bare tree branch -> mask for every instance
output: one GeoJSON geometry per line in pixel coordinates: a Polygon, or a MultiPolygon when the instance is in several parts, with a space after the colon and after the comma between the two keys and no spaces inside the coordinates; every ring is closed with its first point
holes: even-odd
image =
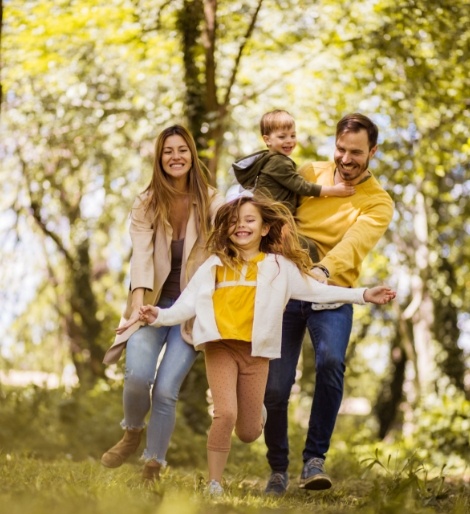
{"type": "MultiPolygon", "coordinates": [[[[168,0],[164,2],[159,8],[157,12],[156,19],[156,25],[143,28],[143,25],[141,32],[144,33],[152,32],[161,29],[161,19],[162,13],[166,7],[174,3],[174,0],[168,0]]],[[[134,11],[133,18],[142,25],[142,21],[140,15],[134,11]]],[[[139,9],[140,0],[134,0],[133,3],[136,9],[139,9]]]]}
{"type": "Polygon", "coordinates": [[[307,58],[296,66],[290,69],[283,72],[279,72],[274,79],[266,84],[266,86],[261,89],[254,91],[252,94],[243,96],[243,101],[252,100],[266,93],[270,88],[279,83],[280,79],[287,76],[296,71],[303,68],[307,62],[307,58]]]}
{"type": "Polygon", "coordinates": [[[73,258],[63,244],[61,238],[55,233],[48,228],[41,214],[41,210],[42,206],[39,201],[33,199],[33,194],[30,187],[29,181],[26,179],[27,175],[27,166],[25,161],[19,156],[22,168],[23,177],[25,177],[26,187],[28,191],[30,200],[30,213],[43,233],[54,241],[58,249],[64,256],[70,266],[73,266],[73,258]]]}
{"type": "Polygon", "coordinates": [[[206,64],[205,68],[206,82],[206,97],[207,109],[209,113],[217,110],[218,106],[216,87],[215,69],[216,67],[215,60],[216,26],[217,0],[203,0],[205,22],[202,36],[202,40],[205,51],[205,58],[206,64]]]}
{"type": "Polygon", "coordinates": [[[258,0],[258,3],[249,25],[240,45],[237,56],[235,60],[232,72],[226,91],[225,97],[223,103],[224,108],[228,105],[230,98],[232,89],[235,82],[243,52],[254,30],[258,15],[261,8],[264,0],[258,0]]]}

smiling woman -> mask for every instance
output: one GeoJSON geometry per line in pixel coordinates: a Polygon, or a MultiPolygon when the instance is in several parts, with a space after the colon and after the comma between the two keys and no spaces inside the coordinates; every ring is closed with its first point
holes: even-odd
{"type": "Polygon", "coordinates": [[[147,479],[158,479],[160,469],[166,465],[166,455],[175,423],[175,409],[180,387],[196,358],[197,354],[191,344],[191,329],[189,325],[156,328],[139,321],[139,308],[145,304],[169,307],[174,303],[205,257],[204,248],[212,220],[223,199],[207,182],[192,136],[183,126],[175,125],[164,130],[157,138],[152,179],[145,191],[138,196],[132,209],[130,233],[133,247],[130,290],[126,310],[116,331],[117,335],[114,343],[105,356],[105,363],[115,363],[126,347],[126,370],[123,395],[124,415],[121,425],[125,430],[124,437],[102,456],[101,463],[107,467],[118,467],[138,449],[145,424],[145,416],[150,411],[146,446],[143,456],[145,462],[143,477],[147,479]],[[157,371],[157,363],[164,348],[165,352],[157,371]]]}

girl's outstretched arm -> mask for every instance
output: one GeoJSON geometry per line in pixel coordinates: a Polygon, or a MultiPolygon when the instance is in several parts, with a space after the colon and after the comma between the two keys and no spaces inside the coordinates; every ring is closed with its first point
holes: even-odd
{"type": "Polygon", "coordinates": [[[370,288],[349,288],[324,284],[318,281],[310,275],[303,275],[294,264],[286,259],[285,264],[288,271],[288,284],[289,290],[288,295],[290,298],[317,303],[349,303],[364,304],[368,302],[381,305],[389,302],[395,298],[396,294],[390,287],[383,285],[370,288]]]}
{"type": "Polygon", "coordinates": [[[364,300],[367,302],[376,304],[381,305],[388,303],[396,297],[396,292],[389,287],[384,285],[380,286],[376,286],[368,289],[364,292],[364,300]]]}

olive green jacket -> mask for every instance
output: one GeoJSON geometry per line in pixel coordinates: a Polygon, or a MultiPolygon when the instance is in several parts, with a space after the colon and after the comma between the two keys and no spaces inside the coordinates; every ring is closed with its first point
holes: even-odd
{"type": "Polygon", "coordinates": [[[270,196],[275,200],[284,203],[294,215],[299,200],[299,196],[311,196],[320,197],[321,186],[308,182],[296,172],[296,163],[289,157],[279,153],[274,153],[267,150],[262,150],[236,161],[232,166],[235,176],[238,181],[244,188],[249,189],[258,190],[270,196]]]}

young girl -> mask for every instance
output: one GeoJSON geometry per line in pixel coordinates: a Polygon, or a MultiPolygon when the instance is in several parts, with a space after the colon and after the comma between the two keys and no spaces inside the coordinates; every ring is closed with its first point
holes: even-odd
{"type": "Polygon", "coordinates": [[[193,331],[193,342],[196,349],[205,351],[207,377],[214,404],[214,418],[208,436],[207,449],[209,473],[209,495],[219,495],[224,492],[220,484],[229,453],[233,428],[242,442],[252,442],[258,438],[263,428],[263,400],[267,378],[269,360],[280,357],[283,309],[290,298],[309,301],[385,304],[395,297],[395,292],[385,286],[358,289],[329,286],[319,283],[308,274],[312,263],[306,251],[302,250],[296,235],[293,218],[287,208],[281,204],[264,198],[243,196],[222,206],[217,213],[213,231],[208,240],[208,248],[212,255],[197,271],[172,308],[163,309],[149,305],[141,307],[141,319],[153,326],[172,325],[196,316],[193,331]],[[290,229],[286,232],[283,228],[287,223],[290,229]]]}

